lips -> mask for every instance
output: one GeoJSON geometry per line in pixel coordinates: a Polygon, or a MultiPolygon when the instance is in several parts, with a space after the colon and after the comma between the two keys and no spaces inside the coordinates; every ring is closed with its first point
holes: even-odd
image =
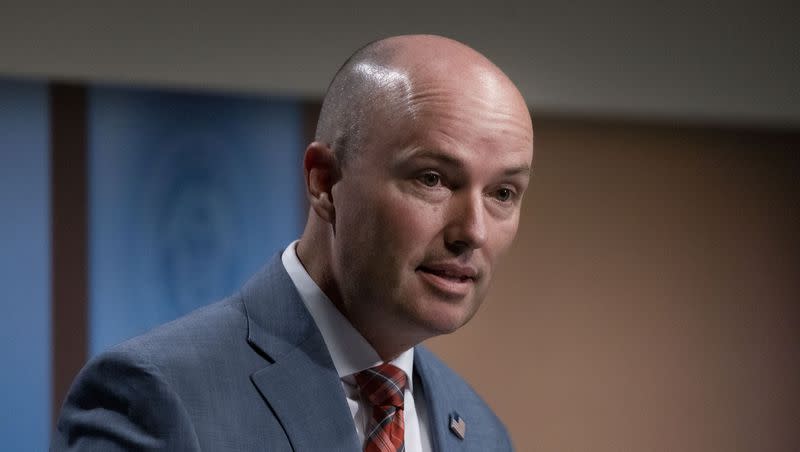
{"type": "Polygon", "coordinates": [[[448,264],[441,263],[437,264],[422,265],[417,268],[421,271],[433,274],[440,277],[464,282],[468,280],[473,280],[477,277],[477,272],[474,268],[467,266],[463,266],[455,264],[448,264]]]}
{"type": "Polygon", "coordinates": [[[417,268],[418,273],[427,284],[436,292],[449,298],[459,298],[468,294],[478,276],[477,270],[473,267],[456,264],[446,263],[429,263],[421,265],[417,268]]]}

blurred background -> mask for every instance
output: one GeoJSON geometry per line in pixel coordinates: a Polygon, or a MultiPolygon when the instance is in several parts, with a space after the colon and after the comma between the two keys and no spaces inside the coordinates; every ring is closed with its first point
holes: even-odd
{"type": "Polygon", "coordinates": [[[87,358],[109,346],[228,294],[300,233],[306,213],[300,165],[328,81],[350,52],[369,41],[393,34],[436,33],[459,39],[493,59],[519,86],[533,113],[536,139],[534,178],[526,198],[518,237],[479,315],[460,331],[427,344],[471,382],[507,424],[519,451],[800,451],[800,143],[800,51],[796,5],[789,1],[549,2],[512,0],[471,8],[460,2],[439,4],[406,2],[389,8],[363,2],[269,4],[262,2],[139,2],[135,4],[3,2],[0,8],[0,245],[0,361],[0,433],[6,450],[46,450],[55,416],[72,379],[87,358]]]}

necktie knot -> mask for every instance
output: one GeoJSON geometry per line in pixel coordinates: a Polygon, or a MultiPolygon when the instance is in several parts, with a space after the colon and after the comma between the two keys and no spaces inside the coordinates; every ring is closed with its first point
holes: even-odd
{"type": "Polygon", "coordinates": [[[362,394],[372,405],[372,416],[365,432],[364,452],[393,452],[404,451],[404,436],[403,395],[408,383],[406,372],[391,364],[386,363],[355,374],[355,378],[362,394]]]}
{"type": "Polygon", "coordinates": [[[387,363],[356,373],[355,378],[361,392],[370,402],[373,406],[384,407],[391,406],[397,408],[403,408],[403,398],[404,392],[408,384],[405,372],[399,368],[389,363],[387,363]]]}

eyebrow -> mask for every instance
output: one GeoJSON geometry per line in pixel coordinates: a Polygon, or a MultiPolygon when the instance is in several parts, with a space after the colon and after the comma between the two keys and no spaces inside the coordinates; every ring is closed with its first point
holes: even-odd
{"type": "Polygon", "coordinates": [[[531,174],[531,168],[528,164],[524,164],[516,167],[509,168],[504,171],[504,175],[509,176],[514,176],[518,174],[529,175],[531,174]]]}
{"type": "MultiPolygon", "coordinates": [[[[410,151],[410,152],[401,158],[404,160],[408,160],[420,158],[426,158],[438,161],[445,165],[457,168],[463,168],[464,166],[462,161],[449,155],[429,149],[418,149],[410,151]]],[[[530,175],[531,171],[530,165],[526,164],[521,165],[505,169],[502,173],[506,176],[515,176],[519,174],[526,175],[530,175]]]]}
{"type": "Polygon", "coordinates": [[[425,158],[435,160],[446,165],[460,168],[464,166],[460,160],[456,158],[446,154],[426,148],[420,149],[413,149],[405,155],[400,158],[404,160],[420,159],[425,158]]]}

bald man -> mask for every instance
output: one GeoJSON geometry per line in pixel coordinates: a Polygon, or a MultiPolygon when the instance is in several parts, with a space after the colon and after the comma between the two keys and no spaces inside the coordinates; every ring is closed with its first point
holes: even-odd
{"type": "Polygon", "coordinates": [[[511,450],[511,442],[501,422],[472,389],[419,343],[431,337],[452,332],[470,320],[485,297],[498,258],[509,248],[517,231],[522,198],[529,181],[533,147],[531,120],[524,100],[508,77],[484,56],[458,42],[434,35],[392,37],[368,45],[351,56],[333,79],[324,100],[315,139],[306,150],[303,164],[310,210],[303,236],[276,256],[235,295],[118,346],[91,361],[76,379],[62,410],[53,442],[54,450],[82,450],[457,451],[511,450]]]}

